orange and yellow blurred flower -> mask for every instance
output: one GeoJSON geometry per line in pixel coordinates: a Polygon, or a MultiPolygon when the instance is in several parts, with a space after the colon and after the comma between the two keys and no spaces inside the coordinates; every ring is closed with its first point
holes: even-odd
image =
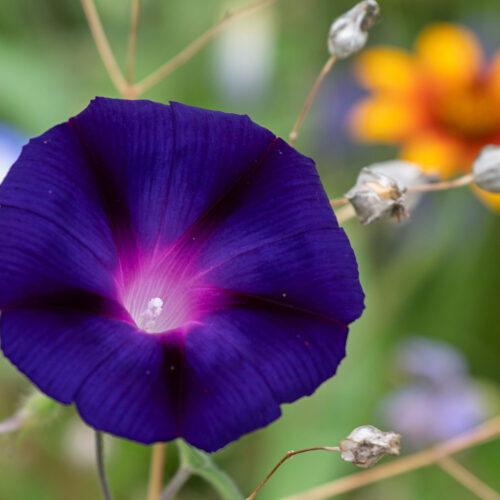
{"type": "MultiPolygon", "coordinates": [[[[364,51],[357,60],[356,68],[358,80],[372,93],[354,107],[350,115],[350,128],[355,138],[362,141],[394,143],[401,145],[401,158],[420,164],[425,170],[438,172],[445,178],[467,171],[482,147],[487,144],[500,144],[500,49],[489,64],[485,59],[480,43],[472,32],[459,25],[441,23],[430,25],[421,32],[416,41],[414,54],[394,47],[377,47],[364,51]]],[[[500,209],[500,195],[490,194],[478,189],[478,194],[491,206],[500,209]]]]}

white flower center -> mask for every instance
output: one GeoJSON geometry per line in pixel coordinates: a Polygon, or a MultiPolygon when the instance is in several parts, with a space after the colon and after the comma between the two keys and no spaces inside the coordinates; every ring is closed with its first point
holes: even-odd
{"type": "Polygon", "coordinates": [[[155,326],[157,318],[161,315],[163,307],[163,300],[158,297],[150,299],[147,305],[147,309],[141,313],[139,320],[139,326],[144,330],[148,332],[153,332],[155,326]]]}

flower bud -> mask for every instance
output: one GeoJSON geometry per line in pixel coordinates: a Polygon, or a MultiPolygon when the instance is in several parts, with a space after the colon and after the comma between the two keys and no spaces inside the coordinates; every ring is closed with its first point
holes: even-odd
{"type": "Polygon", "coordinates": [[[401,435],[393,432],[384,432],[371,425],[364,425],[356,428],[344,439],[339,443],[340,452],[342,459],[363,468],[369,467],[375,464],[386,454],[399,455],[401,435]]]}
{"type": "MultiPolygon", "coordinates": [[[[440,176],[436,173],[425,172],[418,164],[404,160],[388,160],[390,161],[378,162],[369,166],[370,170],[388,176],[407,188],[425,185],[439,180],[440,176]]],[[[406,207],[410,210],[414,208],[422,197],[423,193],[419,192],[405,193],[405,197],[406,207]]]]}
{"type": "Polygon", "coordinates": [[[328,49],[331,55],[342,59],[348,57],[362,49],[366,43],[368,36],[367,30],[373,25],[379,13],[379,6],[375,0],[364,0],[336,19],[335,19],[330,28],[328,40],[328,49]]]}
{"type": "Polygon", "coordinates": [[[472,166],[472,171],[474,178],[474,182],[481,188],[492,193],[500,193],[500,146],[488,145],[483,148],[478,156],[475,160],[472,166]]]}
{"type": "Polygon", "coordinates": [[[404,160],[390,160],[371,164],[368,168],[373,171],[387,176],[395,180],[406,187],[420,185],[439,180],[439,174],[426,173],[418,164],[404,160]]]}
{"type": "Polygon", "coordinates": [[[398,221],[408,216],[404,194],[406,191],[406,187],[395,179],[366,166],[361,171],[359,175],[355,186],[348,191],[345,195],[354,208],[361,224],[365,225],[377,220],[389,219],[395,217],[398,221]]]}

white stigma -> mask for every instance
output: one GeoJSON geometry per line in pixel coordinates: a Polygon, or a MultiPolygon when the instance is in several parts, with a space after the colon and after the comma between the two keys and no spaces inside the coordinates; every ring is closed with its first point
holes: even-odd
{"type": "Polygon", "coordinates": [[[158,297],[154,297],[148,302],[147,309],[140,315],[140,319],[141,327],[148,332],[152,330],[154,327],[157,319],[160,315],[164,304],[162,299],[158,297]]]}

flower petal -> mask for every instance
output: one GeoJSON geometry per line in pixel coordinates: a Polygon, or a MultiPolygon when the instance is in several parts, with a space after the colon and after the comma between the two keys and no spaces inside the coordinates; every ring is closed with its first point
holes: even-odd
{"type": "Polygon", "coordinates": [[[208,286],[263,296],[272,300],[282,301],[288,306],[292,304],[324,314],[346,324],[360,316],[363,306],[363,296],[358,278],[357,264],[344,231],[338,227],[313,162],[295,151],[282,140],[276,140],[264,158],[232,186],[211,210],[193,226],[179,255],[180,260],[191,252],[199,273],[191,278],[194,286],[208,286]]]}
{"type": "Polygon", "coordinates": [[[128,333],[110,358],[96,368],[83,383],[75,396],[75,403],[82,418],[89,424],[98,429],[119,436],[146,444],[160,441],[164,442],[183,436],[183,368],[184,364],[182,338],[182,332],[171,331],[166,335],[149,335],[136,330],[128,333]]]}
{"type": "Polygon", "coordinates": [[[445,92],[464,88],[473,83],[477,78],[483,62],[483,56],[481,47],[475,35],[467,28],[445,23],[438,23],[430,26],[421,33],[416,43],[416,48],[418,61],[422,68],[427,74],[431,84],[436,92],[445,92]]]}
{"type": "Polygon", "coordinates": [[[500,213],[500,194],[491,193],[484,190],[476,186],[473,186],[474,191],[483,203],[490,208],[496,212],[500,213]]]}
{"type": "Polygon", "coordinates": [[[79,386],[92,372],[100,364],[110,357],[122,343],[129,342],[135,329],[132,325],[118,320],[85,314],[69,312],[20,309],[9,311],[3,311],[0,320],[2,350],[7,357],[45,393],[63,403],[67,404],[71,403],[79,386]]]}
{"type": "Polygon", "coordinates": [[[126,101],[97,98],[80,114],[69,121],[89,154],[102,190],[103,199],[109,208],[111,222],[120,253],[129,255],[140,249],[149,251],[159,244],[163,247],[173,242],[183,235],[202,213],[210,207],[246,168],[253,163],[274,138],[273,134],[255,124],[246,117],[199,109],[175,103],[166,106],[148,101],[126,101]]]}
{"type": "Polygon", "coordinates": [[[96,193],[85,153],[68,124],[62,124],[50,130],[41,136],[30,141],[0,187],[0,282],[10,285],[0,287],[0,307],[4,308],[36,303],[43,295],[45,302],[49,293],[60,296],[75,294],[78,290],[112,299],[115,293],[112,273],[118,266],[112,235],[99,199],[96,193]]]}
{"type": "Polygon", "coordinates": [[[204,319],[204,325],[190,331],[186,338],[184,380],[184,412],[183,435],[191,444],[208,451],[214,451],[242,434],[268,424],[280,415],[279,403],[293,401],[305,395],[309,395],[325,380],[334,374],[339,362],[343,358],[347,327],[324,318],[302,313],[292,308],[281,307],[262,301],[240,296],[229,309],[215,313],[204,319]]]}
{"type": "Polygon", "coordinates": [[[498,50],[494,56],[491,66],[489,69],[488,74],[489,79],[488,84],[489,89],[493,94],[497,100],[498,103],[500,103],[500,50],[498,50]]]}
{"type": "Polygon", "coordinates": [[[273,303],[276,308],[293,309],[312,316],[320,315],[345,325],[360,316],[363,306],[363,295],[358,280],[357,267],[351,252],[347,250],[347,239],[342,229],[325,228],[303,232],[266,242],[228,258],[208,270],[203,279],[228,293],[250,297],[254,300],[273,303]]]}
{"type": "Polygon", "coordinates": [[[174,405],[174,391],[178,384],[173,378],[171,368],[180,359],[178,346],[166,345],[162,336],[144,334],[131,324],[113,319],[68,312],[51,312],[36,310],[16,310],[3,312],[0,322],[2,333],[2,349],[7,357],[45,393],[64,404],[75,403],[84,420],[96,428],[145,443],[150,443],[157,440],[169,440],[178,436],[176,409],[174,405]]]}
{"type": "Polygon", "coordinates": [[[356,63],[356,73],[359,80],[362,85],[369,89],[399,95],[411,95],[417,90],[419,82],[419,76],[414,58],[408,52],[398,49],[390,47],[376,47],[376,48],[365,50],[358,57],[356,63]]]}
{"type": "Polygon", "coordinates": [[[460,142],[445,135],[437,132],[430,131],[421,133],[416,135],[404,144],[400,156],[404,159],[416,163],[422,167],[426,172],[437,173],[445,179],[469,167],[463,164],[464,154],[464,149],[460,142]]]}
{"type": "Polygon", "coordinates": [[[366,98],[354,107],[350,113],[349,120],[349,126],[353,135],[357,140],[364,141],[398,142],[417,132],[424,120],[421,109],[416,101],[380,95],[372,98],[366,98]]]}

